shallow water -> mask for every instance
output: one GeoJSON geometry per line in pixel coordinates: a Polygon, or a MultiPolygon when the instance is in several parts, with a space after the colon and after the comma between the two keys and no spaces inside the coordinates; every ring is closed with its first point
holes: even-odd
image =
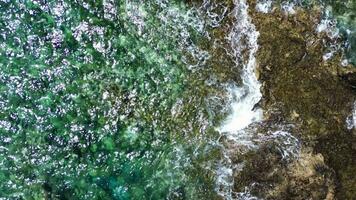
{"type": "MultiPolygon", "coordinates": [[[[1,188],[0,196],[19,198],[51,196],[51,198],[80,199],[110,198],[119,199],[139,199],[144,198],[159,199],[167,196],[194,195],[204,195],[199,187],[189,185],[201,181],[203,186],[206,180],[185,175],[192,165],[190,156],[194,156],[189,145],[200,132],[199,128],[203,129],[203,123],[210,124],[203,114],[204,108],[198,107],[203,97],[197,95],[196,99],[188,98],[189,88],[201,83],[190,83],[187,66],[183,61],[183,49],[191,40],[190,34],[200,34],[198,25],[194,21],[196,17],[181,4],[156,1],[144,3],[127,1],[98,3],[90,2],[55,1],[46,3],[17,1],[19,2],[1,2],[1,86],[1,135],[2,139],[1,188]],[[188,108],[181,103],[191,101],[193,105],[188,108]],[[199,125],[186,121],[196,118],[199,125]],[[190,109],[188,114],[184,109],[190,109]]],[[[203,139],[199,142],[202,146],[207,142],[203,139]]]]}

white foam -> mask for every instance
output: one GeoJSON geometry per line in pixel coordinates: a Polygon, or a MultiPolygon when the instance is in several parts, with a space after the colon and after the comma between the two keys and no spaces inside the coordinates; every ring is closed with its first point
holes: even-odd
{"type": "Polygon", "coordinates": [[[344,58],[346,59],[344,59],[341,61],[341,65],[345,67],[345,66],[349,65],[349,63],[348,59],[344,58]]]}
{"type": "Polygon", "coordinates": [[[338,37],[339,35],[339,30],[336,26],[337,23],[336,20],[331,19],[327,16],[326,18],[322,19],[318,25],[317,24],[316,30],[318,33],[325,32],[329,38],[334,39],[338,37]]]}
{"type": "Polygon", "coordinates": [[[335,54],[337,52],[340,50],[341,46],[338,44],[336,39],[339,37],[340,33],[339,29],[337,27],[337,21],[334,19],[332,19],[331,11],[330,8],[328,10],[327,8],[324,14],[325,15],[321,21],[319,23],[316,28],[316,32],[319,33],[324,33],[332,40],[331,44],[328,44],[327,47],[327,51],[323,56],[323,60],[326,61],[332,58],[335,54]]]}
{"type": "Polygon", "coordinates": [[[259,12],[265,13],[269,13],[271,11],[272,7],[272,1],[268,0],[266,1],[261,1],[257,2],[255,9],[259,12]]]}
{"type": "Polygon", "coordinates": [[[252,187],[256,184],[254,183],[249,187],[245,187],[244,191],[242,192],[237,193],[237,199],[240,200],[260,200],[260,199],[252,195],[250,189],[252,187]]]}
{"type": "MultiPolygon", "coordinates": [[[[234,0],[235,7],[232,13],[236,20],[228,37],[232,49],[236,64],[243,67],[241,75],[242,82],[242,86],[238,86],[235,84],[230,85],[227,89],[232,100],[231,109],[231,113],[222,125],[218,130],[222,134],[233,140],[237,145],[242,145],[247,148],[254,146],[252,139],[252,132],[242,130],[251,124],[262,120],[262,109],[254,109],[255,105],[259,102],[262,96],[260,89],[260,84],[257,79],[255,74],[256,60],[255,55],[258,49],[257,40],[259,33],[257,32],[248,15],[248,6],[245,0],[234,0]],[[247,50],[247,55],[244,54],[247,50]]],[[[216,173],[217,177],[216,185],[216,189],[219,195],[228,200],[234,199],[233,190],[234,180],[233,176],[234,170],[238,170],[237,166],[231,162],[228,153],[224,151],[224,157],[220,162],[216,173]]],[[[241,198],[249,195],[241,194],[241,198]]],[[[252,200],[254,197],[250,196],[252,200]]]]}
{"type": "Polygon", "coordinates": [[[318,33],[323,32],[327,30],[329,28],[330,24],[331,21],[328,19],[322,19],[319,24],[318,24],[316,29],[318,33]]]}
{"type": "Polygon", "coordinates": [[[346,123],[347,127],[349,130],[354,129],[356,128],[356,100],[354,103],[353,111],[352,109],[352,114],[347,118],[346,123]]]}
{"type": "Polygon", "coordinates": [[[258,49],[257,39],[259,35],[251,21],[250,17],[248,15],[247,5],[245,0],[238,1],[235,1],[236,7],[234,13],[236,20],[232,31],[229,36],[229,39],[236,58],[236,63],[243,63],[242,79],[243,83],[242,87],[232,86],[229,89],[230,95],[234,97],[235,100],[231,106],[232,110],[231,114],[223,124],[224,125],[220,128],[220,132],[235,132],[243,129],[254,122],[260,121],[262,118],[262,109],[254,109],[255,105],[259,102],[262,96],[260,89],[261,84],[259,83],[255,74],[256,60],[255,55],[258,49]],[[247,49],[248,51],[248,56],[246,61],[243,61],[242,54],[247,49]]]}
{"type": "Polygon", "coordinates": [[[141,36],[143,32],[145,27],[145,21],[147,16],[146,16],[147,14],[142,4],[134,2],[128,1],[127,0],[126,8],[126,12],[130,20],[137,28],[137,33],[141,36]]]}
{"type": "Polygon", "coordinates": [[[103,1],[104,13],[104,18],[111,20],[114,20],[117,15],[117,8],[118,6],[116,5],[114,0],[105,0],[103,1]]]}
{"type": "Polygon", "coordinates": [[[283,2],[281,6],[283,11],[289,14],[293,14],[292,15],[296,13],[295,9],[294,8],[295,6],[294,2],[283,2]]]}
{"type": "Polygon", "coordinates": [[[275,144],[282,158],[282,160],[291,160],[298,157],[300,153],[300,144],[299,140],[290,133],[282,130],[278,130],[269,135],[262,137],[262,140],[275,142],[277,144],[275,144]]]}
{"type": "Polygon", "coordinates": [[[219,187],[217,190],[218,194],[221,196],[229,197],[225,195],[228,194],[232,192],[233,180],[233,172],[232,168],[228,167],[225,166],[221,164],[222,165],[218,166],[218,169],[216,173],[217,178],[216,183],[219,187]]]}
{"type": "Polygon", "coordinates": [[[335,52],[336,51],[332,51],[325,53],[323,56],[323,60],[326,61],[333,57],[333,56],[335,52]]]}
{"type": "Polygon", "coordinates": [[[204,0],[201,7],[199,8],[199,12],[203,12],[205,13],[207,17],[207,22],[206,20],[207,25],[215,28],[220,26],[222,21],[226,17],[228,9],[223,3],[216,3],[218,4],[213,3],[209,0],[204,0]]]}

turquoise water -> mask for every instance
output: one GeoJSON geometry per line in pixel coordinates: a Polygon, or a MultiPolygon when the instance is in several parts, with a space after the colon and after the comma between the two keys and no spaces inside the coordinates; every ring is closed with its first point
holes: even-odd
{"type": "Polygon", "coordinates": [[[182,62],[184,40],[194,42],[190,34],[199,39],[199,29],[194,25],[195,16],[181,3],[148,1],[144,3],[119,1],[112,2],[92,1],[51,1],[44,3],[33,1],[1,1],[0,6],[1,51],[0,56],[1,105],[0,197],[27,199],[56,198],[65,199],[162,199],[169,196],[183,198],[197,198],[204,195],[210,195],[213,191],[209,172],[205,170],[197,162],[210,154],[206,137],[215,138],[214,134],[201,136],[202,122],[207,124],[204,130],[208,130],[213,119],[208,116],[204,99],[206,91],[198,89],[203,82],[189,74],[185,63],[182,62]],[[183,38],[180,34],[184,31],[190,35],[183,38]],[[200,151],[199,155],[193,155],[193,151],[200,151]],[[201,138],[197,142],[194,138],[201,138]]]}
{"type": "MultiPolygon", "coordinates": [[[[202,14],[181,1],[122,1],[53,1],[1,0],[0,8],[0,198],[17,199],[215,199],[215,166],[221,155],[221,148],[217,142],[219,135],[215,130],[225,112],[224,102],[219,99],[212,101],[224,84],[214,79],[212,66],[204,63],[210,55],[199,47],[211,44],[207,32],[208,23],[202,14]]],[[[342,26],[354,30],[354,16],[346,14],[355,7],[353,3],[350,8],[335,11],[342,26]]],[[[349,40],[349,58],[354,59],[355,36],[353,31],[349,40]]]]}
{"type": "Polygon", "coordinates": [[[328,5],[330,5],[332,13],[333,13],[333,18],[338,22],[338,26],[342,35],[346,42],[345,43],[343,47],[345,50],[346,58],[349,59],[350,63],[354,64],[355,66],[356,62],[356,8],[356,1],[354,0],[340,1],[334,1],[328,0],[330,1],[326,1],[328,5]]]}

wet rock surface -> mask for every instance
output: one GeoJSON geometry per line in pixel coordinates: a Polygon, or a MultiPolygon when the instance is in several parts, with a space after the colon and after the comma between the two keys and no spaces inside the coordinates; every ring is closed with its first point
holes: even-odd
{"type": "Polygon", "coordinates": [[[333,170],[325,164],[324,156],[319,153],[313,152],[313,149],[305,145],[296,137],[301,128],[291,124],[287,124],[282,122],[276,123],[272,120],[266,120],[266,121],[252,125],[244,131],[253,133],[251,138],[246,138],[226,139],[225,146],[229,149],[228,153],[235,165],[234,177],[234,194],[238,200],[239,196],[242,192],[246,197],[246,191],[256,198],[265,199],[334,199],[335,195],[335,174],[333,170]],[[251,143],[245,142],[250,140],[251,143]]]}
{"type": "MultiPolygon", "coordinates": [[[[295,15],[284,13],[278,8],[274,9],[271,13],[261,13],[254,11],[256,1],[249,1],[252,20],[260,34],[259,39],[259,49],[257,57],[259,64],[257,73],[262,84],[263,101],[261,104],[265,111],[265,116],[267,121],[277,122],[282,121],[295,125],[296,136],[301,140],[303,148],[298,158],[283,167],[275,156],[266,145],[259,149],[243,170],[244,178],[237,178],[237,180],[259,180],[265,188],[269,183],[273,189],[262,189],[257,186],[254,192],[267,199],[351,199],[355,198],[356,178],[352,175],[356,170],[356,138],[353,129],[347,129],[346,120],[353,108],[353,103],[356,98],[354,87],[355,83],[355,73],[354,66],[341,66],[340,54],[329,60],[322,60],[326,49],[324,42],[330,40],[325,34],[316,32],[316,27],[320,19],[320,13],[317,8],[312,8],[313,12],[297,9],[295,15]]],[[[237,182],[237,188],[241,188],[237,182]]]]}
{"type": "MultiPolygon", "coordinates": [[[[265,199],[351,199],[355,196],[356,180],[352,175],[356,170],[356,135],[354,129],[348,129],[346,121],[352,111],[355,98],[356,71],[353,65],[341,66],[341,60],[342,52],[337,52],[335,56],[329,60],[322,59],[328,49],[328,45],[342,42],[340,38],[330,39],[326,33],[316,31],[317,26],[321,19],[321,10],[318,6],[307,9],[296,9],[294,14],[289,14],[276,6],[270,13],[262,13],[255,10],[256,0],[249,0],[249,14],[259,34],[258,42],[259,48],[256,56],[258,65],[255,73],[262,85],[261,91],[264,99],[255,107],[262,107],[265,112],[263,122],[252,125],[241,133],[235,133],[236,138],[221,138],[233,167],[233,187],[232,198],[240,198],[253,197],[265,199]]],[[[221,22],[221,27],[217,29],[211,28],[209,32],[218,45],[202,47],[213,57],[207,63],[222,82],[231,80],[237,83],[242,83],[239,79],[240,69],[239,64],[235,67],[228,54],[229,46],[226,42],[226,36],[232,24],[232,17],[228,14],[221,22]]],[[[233,11],[232,1],[223,1],[228,13],[233,11]]],[[[188,1],[192,6],[201,5],[202,1],[188,1]]]]}

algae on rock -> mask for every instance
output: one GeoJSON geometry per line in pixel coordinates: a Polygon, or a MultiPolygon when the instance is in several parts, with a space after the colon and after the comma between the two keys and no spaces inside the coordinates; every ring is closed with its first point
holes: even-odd
{"type": "MultiPolygon", "coordinates": [[[[312,148],[315,155],[323,155],[329,173],[334,173],[335,193],[335,198],[342,199],[351,199],[355,197],[356,179],[351,173],[355,168],[356,164],[356,138],[355,134],[351,134],[354,130],[347,129],[346,120],[352,109],[356,96],[354,85],[355,72],[350,65],[347,69],[340,64],[340,53],[332,59],[326,61],[322,59],[325,49],[324,41],[329,40],[324,34],[315,32],[316,26],[320,19],[320,11],[316,6],[309,10],[298,8],[295,14],[282,13],[277,7],[273,12],[266,14],[250,9],[250,13],[260,35],[258,42],[260,46],[258,56],[260,80],[262,84],[263,101],[262,106],[266,112],[266,120],[282,120],[295,125],[299,136],[305,147],[312,148]]],[[[254,9],[256,1],[250,0],[250,7],[254,9]]],[[[302,187],[296,183],[295,188],[302,187]]],[[[300,194],[299,198],[303,199],[303,194],[300,194]]]]}

